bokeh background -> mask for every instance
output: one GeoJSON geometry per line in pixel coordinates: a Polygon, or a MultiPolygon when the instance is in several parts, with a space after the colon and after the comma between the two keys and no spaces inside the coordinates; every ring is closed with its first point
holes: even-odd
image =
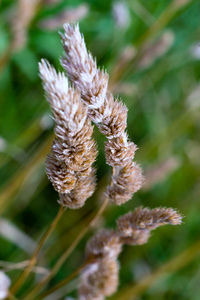
{"type": "MultiPolygon", "coordinates": [[[[60,0],[1,0],[0,5],[0,193],[0,266],[14,282],[21,272],[15,264],[29,259],[39,238],[54,218],[58,210],[57,195],[47,178],[45,172],[45,158],[50,148],[53,132],[53,124],[50,109],[44,97],[41,82],[38,76],[38,62],[42,58],[47,58],[59,70],[63,70],[58,61],[62,53],[62,48],[58,31],[62,31],[62,24],[67,21],[72,22],[80,21],[80,30],[84,34],[88,49],[97,57],[98,65],[105,68],[110,75],[110,90],[121,98],[129,109],[128,120],[128,132],[131,138],[139,147],[135,158],[143,168],[146,179],[144,187],[126,204],[120,207],[109,205],[96,226],[90,229],[58,273],[50,282],[49,287],[54,285],[75,270],[84,260],[84,249],[87,241],[97,229],[104,227],[114,228],[116,218],[140,205],[149,207],[164,206],[177,208],[185,217],[183,225],[175,227],[166,226],[154,231],[148,244],[136,247],[126,246],[120,257],[120,284],[118,293],[110,298],[119,300],[128,299],[161,299],[188,299],[199,300],[200,290],[200,133],[200,4],[199,0],[135,0],[119,1],[97,0],[84,1],[74,0],[66,1],[60,0]]],[[[82,209],[75,211],[68,210],[43,248],[38,264],[48,270],[72,242],[83,227],[87,225],[92,213],[101,205],[110,176],[111,169],[105,164],[104,151],[104,138],[95,130],[99,153],[97,163],[98,189],[82,209]]],[[[67,296],[76,297],[77,279],[58,291],[51,299],[63,299],[67,296]]],[[[20,298],[35,281],[39,281],[44,274],[32,273],[18,296],[20,298]]]]}

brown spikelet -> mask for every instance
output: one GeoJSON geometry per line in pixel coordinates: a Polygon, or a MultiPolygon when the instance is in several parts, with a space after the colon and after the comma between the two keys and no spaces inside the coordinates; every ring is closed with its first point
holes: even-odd
{"type": "Polygon", "coordinates": [[[46,162],[46,171],[48,178],[51,182],[54,187],[54,189],[60,193],[67,193],[71,190],[72,190],[76,182],[76,177],[73,172],[71,174],[69,171],[66,166],[62,161],[58,161],[53,155],[49,154],[47,157],[46,162]]]}
{"type": "Polygon", "coordinates": [[[120,205],[126,202],[131,199],[133,194],[140,189],[143,181],[142,172],[140,167],[136,164],[129,163],[128,165],[121,169],[120,170],[118,175],[117,176],[113,176],[113,185],[108,187],[107,191],[108,197],[109,197],[111,201],[118,205],[120,205]]]}
{"type": "MultiPolygon", "coordinates": [[[[136,145],[128,141],[128,138],[125,132],[127,124],[127,108],[123,103],[117,100],[114,100],[113,95],[107,91],[108,75],[96,67],[96,62],[88,52],[83,38],[80,33],[78,25],[74,26],[65,23],[64,28],[64,34],[61,35],[63,42],[63,46],[65,54],[62,60],[62,64],[70,78],[73,84],[77,87],[81,94],[81,98],[88,107],[88,115],[91,119],[98,127],[101,133],[106,136],[109,140],[106,144],[105,150],[106,154],[106,162],[114,168],[117,167],[120,171],[118,177],[115,174],[114,182],[108,188],[108,195],[113,203],[119,205],[131,199],[133,193],[137,191],[141,187],[142,179],[142,175],[140,169],[137,167],[130,167],[136,150],[136,145]]],[[[112,171],[116,174],[116,169],[112,171]]]]}
{"type": "Polygon", "coordinates": [[[59,195],[60,197],[59,201],[58,201],[62,206],[71,208],[72,209],[76,209],[82,207],[87,199],[93,194],[96,186],[96,182],[95,171],[96,170],[92,169],[88,176],[79,177],[77,180],[75,187],[69,193],[65,194],[64,193],[59,195]]]}
{"type": "Polygon", "coordinates": [[[106,95],[104,99],[104,101],[102,105],[96,108],[89,108],[88,111],[88,115],[92,121],[96,124],[98,124],[102,123],[104,119],[106,119],[111,114],[112,110],[112,106],[109,104],[111,104],[109,100],[111,98],[106,95]]]}
{"type": "Polygon", "coordinates": [[[93,140],[89,140],[84,143],[79,144],[77,147],[71,146],[63,142],[58,139],[55,139],[52,146],[52,152],[58,160],[64,161],[70,171],[71,172],[75,172],[80,173],[81,176],[85,176],[88,175],[91,170],[91,166],[94,161],[96,160],[97,152],[95,143],[93,140]]]}
{"type": "Polygon", "coordinates": [[[101,71],[97,68],[96,61],[92,57],[87,51],[84,40],[80,33],[78,25],[72,26],[67,23],[63,25],[64,29],[64,34],[61,34],[65,55],[62,59],[61,62],[67,73],[69,77],[77,89],[81,92],[82,100],[87,104],[89,108],[96,108],[101,106],[104,101],[107,89],[108,81],[108,74],[101,71]]]}
{"type": "Polygon", "coordinates": [[[95,258],[100,258],[104,256],[115,257],[115,258],[118,256],[121,251],[121,244],[118,236],[113,230],[109,230],[103,229],[99,231],[98,231],[94,237],[87,243],[86,252],[86,258],[89,260],[95,258]]]}
{"type": "Polygon", "coordinates": [[[87,118],[85,121],[84,127],[82,129],[72,136],[69,137],[70,143],[72,146],[73,147],[79,147],[79,145],[81,145],[90,140],[93,133],[93,126],[91,125],[91,121],[87,118]]]}
{"type": "Polygon", "coordinates": [[[72,88],[68,88],[68,81],[63,73],[57,73],[53,67],[46,61],[42,60],[39,64],[40,74],[41,79],[42,77],[44,89],[46,93],[48,102],[51,106],[54,115],[55,123],[55,133],[58,138],[69,143],[73,141],[74,143],[77,138],[74,141],[73,137],[77,135],[80,131],[82,137],[84,135],[82,131],[88,132],[88,130],[84,127],[91,127],[89,132],[92,133],[92,127],[87,118],[87,107],[82,104],[80,97],[80,93],[72,88]]]}
{"type": "Polygon", "coordinates": [[[132,142],[127,142],[127,138],[123,136],[119,136],[121,137],[114,139],[110,139],[105,145],[106,163],[111,166],[116,167],[124,167],[126,166],[128,162],[132,161],[133,158],[136,150],[137,150],[137,146],[132,142]]]}
{"type": "Polygon", "coordinates": [[[54,129],[56,137],[53,142],[51,152],[46,161],[46,168],[47,174],[54,187],[60,193],[60,199],[59,203],[64,206],[75,208],[82,207],[88,197],[91,196],[94,191],[95,186],[94,179],[94,172],[92,169],[92,163],[95,161],[97,153],[96,146],[94,140],[92,139],[93,127],[87,116],[87,108],[82,102],[80,98],[80,93],[72,88],[68,88],[68,81],[64,74],[58,73],[55,70],[48,62],[42,60],[39,65],[40,73],[48,101],[51,106],[54,115],[55,125],[55,129],[54,129]]]}
{"type": "Polygon", "coordinates": [[[125,105],[121,102],[117,100],[114,100],[113,95],[110,93],[107,94],[107,99],[109,107],[110,114],[107,114],[107,116],[104,116],[101,123],[99,124],[98,125],[100,132],[108,138],[110,139],[112,138],[116,138],[122,135],[125,129],[126,129],[127,113],[127,109],[125,105]]]}
{"type": "Polygon", "coordinates": [[[150,237],[150,230],[135,230],[132,236],[122,236],[121,235],[120,240],[122,244],[130,245],[134,246],[135,245],[142,245],[148,242],[148,241],[150,237]]]}
{"type": "MultiPolygon", "coordinates": [[[[55,122],[55,138],[52,145],[51,152],[47,157],[46,168],[48,177],[59,194],[59,204],[64,207],[75,209],[82,207],[87,199],[92,195],[96,187],[95,174],[92,164],[95,160],[97,153],[95,142],[92,138],[93,128],[91,120],[96,124],[102,134],[108,139],[105,148],[107,164],[113,167],[112,183],[107,189],[107,195],[113,203],[120,205],[131,199],[132,195],[141,188],[143,181],[141,168],[133,160],[137,146],[130,141],[126,132],[127,120],[127,107],[107,91],[108,81],[108,74],[97,68],[96,62],[86,48],[84,40],[80,33],[78,25],[74,26],[65,23],[62,38],[65,55],[62,59],[62,64],[69,76],[75,89],[68,87],[68,81],[64,74],[57,73],[51,65],[43,60],[39,65],[40,73],[48,101],[52,108],[55,122]]],[[[97,232],[95,236],[86,245],[86,266],[80,275],[79,300],[103,300],[117,291],[119,267],[117,260],[124,244],[139,245],[146,243],[150,236],[151,231],[162,225],[168,224],[179,225],[183,217],[171,208],[158,208],[152,209],[140,207],[122,216],[117,221],[117,230],[110,230],[104,229],[97,232]]],[[[95,218],[99,216],[105,207],[106,199],[95,218]]]]}
{"type": "Polygon", "coordinates": [[[117,261],[110,257],[105,257],[100,259],[95,263],[88,265],[81,275],[81,280],[79,290],[79,300],[85,300],[104,299],[104,297],[109,296],[116,292],[118,285],[118,278],[119,266],[117,261]]]}
{"type": "Polygon", "coordinates": [[[122,238],[122,241],[125,242],[127,237],[128,244],[132,240],[134,245],[135,244],[134,240],[143,240],[143,238],[145,243],[148,238],[148,232],[158,227],[166,224],[177,225],[181,224],[182,219],[181,215],[177,213],[177,211],[171,208],[156,208],[151,210],[147,208],[138,207],[137,209],[122,216],[117,220],[117,230],[122,238]],[[140,231],[142,235],[140,239],[140,231]]]}

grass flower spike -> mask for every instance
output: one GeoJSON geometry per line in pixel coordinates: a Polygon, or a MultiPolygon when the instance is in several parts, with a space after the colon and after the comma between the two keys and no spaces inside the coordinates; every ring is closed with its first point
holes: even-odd
{"type": "Polygon", "coordinates": [[[55,138],[52,145],[51,154],[48,155],[46,162],[46,167],[47,175],[54,187],[60,194],[59,204],[72,208],[78,208],[84,205],[85,200],[92,194],[95,188],[95,181],[94,170],[91,165],[95,161],[97,153],[94,140],[91,137],[93,132],[93,128],[90,121],[87,116],[87,107],[81,102],[79,92],[73,89],[68,87],[68,81],[64,74],[59,73],[57,74],[54,68],[47,62],[43,60],[39,63],[40,75],[43,81],[44,89],[46,93],[47,99],[52,108],[55,122],[55,138]]]}
{"type": "Polygon", "coordinates": [[[78,25],[73,27],[67,23],[64,26],[64,34],[60,34],[63,41],[63,45],[66,55],[62,60],[62,64],[66,70],[69,77],[75,86],[81,93],[82,99],[89,108],[89,114],[91,108],[97,110],[103,105],[105,96],[107,91],[108,79],[108,74],[101,71],[97,68],[96,62],[93,59],[91,54],[88,54],[83,37],[81,36],[78,25]]]}
{"type": "Polygon", "coordinates": [[[113,183],[108,188],[107,194],[110,200],[116,204],[120,205],[131,199],[133,194],[140,189],[143,181],[140,167],[133,161],[134,155],[137,148],[135,144],[129,141],[126,132],[125,133],[127,122],[127,109],[125,105],[117,99],[115,100],[110,92],[107,91],[108,81],[108,77],[107,73],[97,68],[96,62],[87,51],[84,39],[81,35],[78,25],[74,26],[65,23],[64,28],[64,34],[61,34],[64,51],[64,55],[61,62],[74,86],[80,91],[82,100],[88,108],[88,115],[91,119],[98,127],[101,133],[107,137],[108,141],[105,146],[106,160],[107,164],[113,167],[113,183]]]}
{"type": "Polygon", "coordinates": [[[118,289],[119,275],[119,268],[118,257],[122,250],[123,245],[127,244],[130,245],[141,245],[147,242],[150,236],[150,231],[160,226],[167,224],[177,225],[181,224],[182,216],[171,208],[158,208],[150,210],[149,208],[143,208],[139,207],[134,211],[124,215],[117,220],[117,230],[108,230],[104,229],[99,231],[87,244],[86,249],[86,260],[89,263],[80,275],[79,300],[97,299],[105,299],[105,297],[113,294],[118,289]]]}
{"type": "Polygon", "coordinates": [[[91,261],[83,271],[80,278],[79,297],[80,300],[99,299],[103,299],[107,296],[109,296],[116,292],[118,286],[119,276],[119,264],[117,260],[118,256],[122,249],[122,245],[118,236],[113,230],[109,230],[103,229],[98,232],[88,243],[86,249],[86,258],[89,263],[91,261]]]}
{"type": "Polygon", "coordinates": [[[79,300],[103,300],[107,296],[109,296],[116,292],[118,285],[118,278],[119,266],[116,260],[111,258],[107,257],[100,259],[95,263],[88,265],[86,269],[82,272],[81,279],[79,290],[79,300]]]}
{"type": "MultiPolygon", "coordinates": [[[[48,177],[59,194],[59,202],[61,206],[76,209],[82,207],[87,199],[92,195],[96,187],[95,176],[95,171],[92,165],[96,158],[97,152],[95,143],[92,138],[93,128],[91,121],[97,126],[100,131],[107,139],[105,146],[106,163],[113,168],[111,184],[107,188],[105,204],[110,200],[117,205],[121,205],[131,199],[133,194],[139,190],[143,182],[141,167],[133,161],[137,146],[129,140],[126,130],[127,124],[127,107],[107,90],[108,82],[108,74],[98,68],[96,62],[86,48],[84,40],[80,33],[78,25],[74,26],[64,24],[64,34],[61,34],[64,50],[64,56],[61,61],[74,88],[68,86],[68,81],[63,72],[58,74],[51,65],[43,59],[39,65],[40,74],[48,102],[51,106],[55,122],[55,138],[52,144],[51,151],[46,160],[46,169],[48,177]]],[[[140,207],[118,218],[117,223],[117,228],[112,230],[105,229],[99,230],[87,244],[85,252],[86,262],[80,270],[80,282],[78,290],[79,300],[103,300],[117,291],[119,279],[119,265],[118,258],[124,245],[142,245],[148,241],[151,231],[162,225],[168,224],[177,225],[181,223],[182,218],[173,208],[158,208],[152,209],[140,207]]],[[[36,292],[33,288],[31,296],[36,292]]],[[[65,260],[61,256],[61,261],[65,260]]]]}
{"type": "Polygon", "coordinates": [[[175,225],[180,225],[182,221],[182,216],[175,210],[171,208],[156,208],[151,210],[148,208],[137,207],[133,212],[130,212],[120,217],[117,221],[117,230],[119,233],[121,240],[124,244],[129,244],[134,245],[143,244],[147,242],[150,236],[150,232],[158,227],[168,224],[175,225]]]}
{"type": "Polygon", "coordinates": [[[19,0],[15,1],[2,1],[0,45],[0,95],[2,110],[0,140],[0,253],[0,300],[164,300],[183,299],[200,300],[198,280],[199,276],[200,242],[198,231],[200,205],[197,198],[200,194],[199,181],[199,162],[200,142],[199,138],[200,86],[200,40],[199,36],[200,20],[197,16],[200,1],[184,0],[160,1],[89,1],[85,4],[80,1],[48,0],[19,0]]]}

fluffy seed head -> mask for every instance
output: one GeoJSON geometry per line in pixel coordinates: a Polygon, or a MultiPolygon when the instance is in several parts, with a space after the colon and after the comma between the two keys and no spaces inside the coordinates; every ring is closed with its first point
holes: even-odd
{"type": "Polygon", "coordinates": [[[94,191],[94,173],[92,169],[92,164],[96,158],[97,152],[95,143],[92,139],[93,127],[87,116],[87,108],[82,102],[80,98],[80,93],[71,88],[68,87],[68,82],[64,74],[58,73],[55,70],[48,62],[42,60],[39,65],[40,75],[43,81],[44,89],[46,93],[47,99],[52,108],[55,122],[55,133],[56,137],[53,142],[52,146],[51,153],[47,158],[46,165],[46,169],[47,175],[54,187],[60,194],[60,205],[67,206],[73,208],[78,208],[83,205],[87,197],[89,197],[94,191]],[[86,176],[88,178],[81,178],[86,176]],[[81,196],[81,189],[83,193],[81,196]]]}
{"type": "Polygon", "coordinates": [[[174,210],[175,209],[169,208],[156,208],[151,210],[148,208],[145,208],[139,207],[133,211],[128,213],[121,217],[117,220],[117,229],[119,233],[122,237],[128,237],[135,238],[139,233],[139,231],[143,232],[144,231],[149,231],[166,224],[177,225],[181,224],[182,218],[183,217],[174,210]]]}
{"type": "Polygon", "coordinates": [[[81,281],[79,289],[79,300],[83,300],[104,299],[104,297],[109,296],[116,292],[118,285],[118,277],[119,267],[117,261],[112,258],[106,256],[105,258],[100,259],[95,263],[88,265],[81,275],[81,281]]]}
{"type": "Polygon", "coordinates": [[[127,107],[119,101],[114,99],[112,94],[107,91],[108,78],[107,74],[97,68],[96,62],[88,52],[83,38],[80,33],[78,25],[74,26],[65,23],[64,28],[64,34],[61,35],[63,43],[63,47],[65,52],[62,60],[62,64],[69,76],[72,82],[81,93],[81,98],[88,107],[88,115],[98,127],[101,133],[107,137],[109,141],[106,145],[106,162],[113,167],[120,167],[121,169],[119,175],[114,178],[112,186],[109,186],[107,193],[112,202],[119,205],[131,199],[133,193],[140,189],[143,179],[142,181],[141,169],[132,163],[136,147],[133,143],[129,142],[125,131],[127,123],[127,107]]]}
{"type": "Polygon", "coordinates": [[[122,244],[130,245],[134,246],[135,245],[142,245],[148,242],[148,241],[150,237],[150,230],[135,230],[132,234],[131,236],[120,236],[120,240],[122,244]]]}
{"type": "Polygon", "coordinates": [[[115,258],[118,256],[121,251],[121,244],[118,236],[114,231],[110,230],[103,229],[103,230],[98,231],[96,235],[87,243],[86,251],[86,255],[87,259],[97,258],[101,258],[102,257],[107,256],[115,258]]]}
{"type": "Polygon", "coordinates": [[[117,176],[113,176],[113,185],[108,187],[107,192],[107,194],[111,201],[117,205],[120,205],[126,202],[132,198],[132,195],[140,189],[142,185],[143,179],[142,175],[142,171],[139,165],[131,163],[130,161],[130,163],[120,170],[118,175],[117,176]]]}
{"type": "Polygon", "coordinates": [[[62,140],[68,140],[68,138],[72,137],[84,127],[87,116],[87,109],[82,103],[80,99],[80,94],[73,89],[68,87],[68,81],[63,73],[57,73],[53,67],[46,61],[42,60],[39,64],[40,76],[43,81],[44,90],[45,90],[49,104],[50,104],[54,115],[55,123],[55,135],[62,140]]]}
{"type": "Polygon", "coordinates": [[[105,145],[105,149],[106,159],[107,164],[114,167],[125,167],[130,161],[132,162],[136,149],[137,151],[137,146],[132,142],[127,142],[127,137],[123,138],[125,137],[123,135],[118,138],[114,139],[110,139],[105,145]]]}
{"type": "Polygon", "coordinates": [[[51,154],[50,153],[47,157],[46,162],[46,171],[48,178],[51,182],[54,187],[54,189],[60,193],[67,193],[71,190],[72,190],[76,182],[76,177],[73,172],[71,174],[69,171],[66,166],[64,162],[58,160],[51,154]]]}
{"type": "Polygon", "coordinates": [[[85,176],[89,174],[91,170],[91,166],[94,161],[96,160],[97,152],[95,142],[92,140],[85,141],[85,143],[80,143],[77,147],[68,145],[64,142],[60,141],[59,139],[55,139],[52,146],[52,152],[55,157],[59,160],[63,161],[66,165],[70,172],[76,172],[82,176],[85,176]]]}
{"type": "Polygon", "coordinates": [[[60,197],[59,201],[58,201],[62,206],[71,208],[72,209],[77,209],[83,206],[85,202],[94,192],[96,185],[95,169],[92,169],[90,173],[86,176],[79,177],[77,180],[75,187],[68,193],[63,194],[65,193],[59,195],[60,197]]]}
{"type": "Polygon", "coordinates": [[[121,102],[117,100],[114,100],[112,93],[108,93],[107,96],[107,101],[109,108],[110,114],[109,114],[103,118],[101,123],[99,124],[98,125],[100,132],[104,135],[109,139],[116,138],[122,135],[123,134],[126,127],[127,117],[127,109],[125,105],[121,102]]]}
{"type": "Polygon", "coordinates": [[[108,81],[108,74],[101,71],[97,68],[96,61],[92,57],[87,51],[84,39],[81,35],[79,29],[79,25],[73,26],[67,23],[63,25],[64,29],[64,34],[61,34],[63,44],[64,52],[64,56],[61,61],[61,62],[67,73],[69,77],[77,89],[80,91],[82,99],[88,106],[90,108],[98,108],[103,104],[107,89],[108,81]]]}

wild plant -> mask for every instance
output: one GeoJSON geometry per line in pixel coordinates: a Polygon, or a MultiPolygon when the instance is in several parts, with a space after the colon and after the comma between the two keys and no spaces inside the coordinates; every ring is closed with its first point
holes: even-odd
{"type": "MultiPolygon", "coordinates": [[[[54,188],[58,192],[60,209],[57,215],[47,231],[41,239],[27,266],[18,279],[11,288],[10,295],[15,293],[19,290],[37,261],[38,255],[44,243],[67,208],[72,209],[81,209],[87,199],[92,196],[97,185],[94,165],[97,155],[96,141],[92,138],[94,125],[98,127],[100,133],[106,137],[105,150],[106,163],[112,168],[111,180],[107,187],[103,204],[91,220],[89,226],[81,232],[69,249],[63,254],[47,275],[26,294],[24,299],[42,299],[70,280],[73,276],[44,292],[40,294],[42,289],[58,271],[80,240],[86,233],[90,226],[94,225],[109,203],[113,205],[122,205],[133,198],[134,193],[140,189],[144,180],[141,167],[133,160],[137,147],[129,138],[127,132],[127,117],[128,109],[120,100],[116,99],[108,89],[108,83],[109,77],[106,71],[98,69],[96,61],[87,50],[84,39],[79,30],[79,25],[64,24],[64,31],[61,35],[64,52],[61,63],[67,74],[58,72],[43,58],[39,64],[39,72],[42,80],[46,98],[52,110],[55,125],[54,130],[55,136],[49,153],[46,160],[46,173],[54,188]]],[[[118,287],[120,267],[118,257],[123,249],[123,245],[142,245],[148,241],[152,230],[165,224],[177,225],[181,223],[182,217],[177,211],[171,208],[156,208],[152,209],[140,207],[116,219],[116,228],[108,229],[102,228],[98,230],[92,239],[88,241],[85,251],[85,261],[79,270],[75,271],[74,277],[79,274],[78,299],[83,300],[101,300],[115,293],[118,287]]]]}

